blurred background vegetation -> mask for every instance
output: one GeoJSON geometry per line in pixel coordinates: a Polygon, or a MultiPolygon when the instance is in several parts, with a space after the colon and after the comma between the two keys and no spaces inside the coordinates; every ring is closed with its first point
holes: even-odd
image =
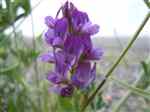
{"type": "MultiPolygon", "coordinates": [[[[86,98],[87,90],[86,92],[80,91],[75,95],[71,98],[63,98],[56,95],[48,92],[49,83],[46,79],[46,72],[53,66],[49,65],[43,64],[37,61],[37,57],[44,49],[48,50],[42,40],[42,34],[36,37],[34,35],[34,27],[33,30],[33,38],[26,38],[18,29],[19,25],[30,15],[32,19],[32,9],[30,4],[30,0],[1,0],[0,3],[0,112],[78,112],[82,103],[82,99],[86,98]],[[22,13],[18,11],[21,7],[22,13]],[[5,33],[9,28],[9,32],[5,33]],[[78,99],[81,99],[80,104],[78,99]],[[19,24],[15,24],[19,21],[19,24]]],[[[149,105],[150,107],[150,58],[148,59],[150,52],[149,41],[150,37],[145,37],[137,41],[129,53],[122,62],[114,73],[114,75],[107,84],[104,91],[102,95],[98,95],[88,108],[87,111],[92,112],[112,112],[113,109],[116,112],[120,110],[122,112],[150,112],[149,105]],[[120,109],[120,105],[125,105],[120,109]]],[[[115,38],[104,38],[97,40],[98,39],[93,40],[96,46],[100,46],[104,48],[105,54],[103,58],[99,63],[97,71],[98,77],[96,81],[97,83],[89,88],[91,92],[95,87],[100,80],[101,82],[101,77],[108,69],[112,64],[114,60],[120,53],[124,46],[128,42],[128,38],[120,39],[116,34],[115,38]]],[[[33,19],[32,22],[33,25],[33,19]]]]}

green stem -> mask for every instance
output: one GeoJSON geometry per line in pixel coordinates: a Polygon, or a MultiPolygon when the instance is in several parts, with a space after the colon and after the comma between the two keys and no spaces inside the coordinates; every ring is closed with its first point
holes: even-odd
{"type": "Polygon", "coordinates": [[[101,89],[106,82],[108,77],[111,76],[112,73],[118,65],[122,59],[123,59],[127,52],[131,47],[135,41],[142,30],[149,19],[150,15],[150,12],[148,12],[145,18],[144,19],[144,20],[139,27],[133,36],[131,40],[128,44],[127,46],[123,51],[116,61],[107,73],[105,77],[106,77],[98,86],[91,96],[89,97],[81,109],[81,112],[84,112],[86,108],[89,104],[91,101],[92,103],[92,101],[96,95],[101,89]]]}

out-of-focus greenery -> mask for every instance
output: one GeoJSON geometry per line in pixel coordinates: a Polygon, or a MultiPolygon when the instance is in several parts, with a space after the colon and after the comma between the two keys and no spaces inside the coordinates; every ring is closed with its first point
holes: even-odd
{"type": "Polygon", "coordinates": [[[148,8],[150,8],[150,1],[148,0],[144,0],[144,1],[148,8]]]}
{"type": "Polygon", "coordinates": [[[30,9],[30,4],[29,0],[1,0],[0,3],[0,32],[4,31],[7,28],[11,25],[15,23],[17,21],[23,17],[27,16],[30,12],[31,8],[30,9]],[[22,9],[21,13],[20,11],[19,13],[19,9],[22,9]]]}

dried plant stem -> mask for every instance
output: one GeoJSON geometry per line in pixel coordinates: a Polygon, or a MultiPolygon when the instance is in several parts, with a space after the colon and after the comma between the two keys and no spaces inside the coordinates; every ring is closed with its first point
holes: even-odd
{"type": "Polygon", "coordinates": [[[92,103],[92,101],[98,92],[102,90],[101,89],[106,82],[109,76],[111,76],[113,72],[120,62],[124,57],[129,49],[130,49],[133,44],[142,30],[149,19],[150,15],[150,12],[148,12],[146,16],[137,30],[133,36],[131,40],[128,44],[127,47],[126,47],[118,58],[110,69],[105,76],[106,78],[101,82],[93,93],[87,100],[83,105],[82,109],[81,107],[81,112],[84,112],[86,108],[89,104],[91,101],[92,103]]]}

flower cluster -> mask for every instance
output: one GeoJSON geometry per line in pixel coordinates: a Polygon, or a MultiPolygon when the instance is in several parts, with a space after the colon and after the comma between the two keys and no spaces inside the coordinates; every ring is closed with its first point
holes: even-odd
{"type": "Polygon", "coordinates": [[[55,18],[48,16],[45,18],[45,22],[48,27],[48,31],[45,34],[45,40],[47,44],[53,48],[53,52],[49,52],[40,56],[40,59],[45,62],[52,63],[54,64],[54,71],[49,72],[47,78],[52,84],[51,88],[50,86],[50,91],[52,91],[61,95],[62,96],[70,96],[72,95],[75,88],[78,89],[82,89],[88,87],[89,84],[95,79],[96,75],[96,63],[95,61],[100,59],[103,53],[101,49],[95,48],[92,46],[91,35],[92,35],[96,34],[99,30],[99,26],[95,24],[92,24],[88,17],[87,13],[78,10],[72,3],[68,2],[66,2],[60,9],[58,13],[62,12],[62,17],[60,18],[57,17],[55,18]]]}

